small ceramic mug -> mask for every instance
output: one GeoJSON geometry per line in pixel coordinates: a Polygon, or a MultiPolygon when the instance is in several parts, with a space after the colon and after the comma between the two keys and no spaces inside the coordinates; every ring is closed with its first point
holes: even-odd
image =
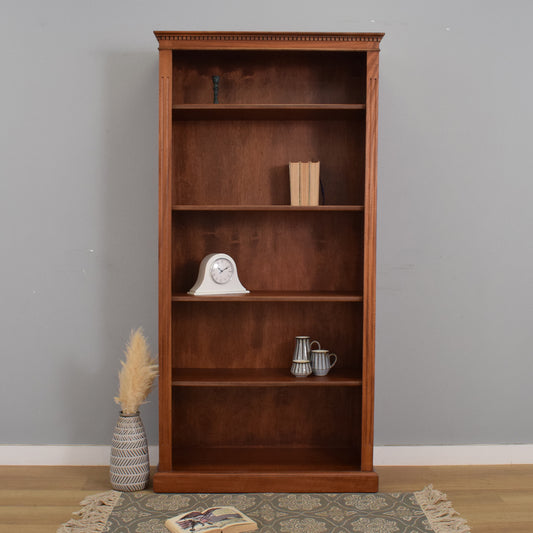
{"type": "Polygon", "coordinates": [[[314,375],[319,376],[326,376],[332,367],[336,364],[337,360],[337,355],[326,350],[318,349],[320,350],[311,350],[311,361],[312,371],[314,375]],[[331,359],[334,358],[332,363],[331,359]]]}
{"type": "Polygon", "coordinates": [[[291,373],[296,377],[305,377],[309,376],[312,372],[311,364],[309,360],[293,360],[291,368],[291,373]]]}

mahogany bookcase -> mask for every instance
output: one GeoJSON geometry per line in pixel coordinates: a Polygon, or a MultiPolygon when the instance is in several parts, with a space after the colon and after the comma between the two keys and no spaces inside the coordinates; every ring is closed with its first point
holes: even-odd
{"type": "Polygon", "coordinates": [[[376,173],[379,45],[383,34],[352,33],[157,32],[160,62],[159,125],[159,390],[160,458],[153,485],[156,492],[331,492],[378,491],[378,479],[373,467],[376,191],[376,173]],[[186,293],[194,284],[201,258],[213,252],[229,253],[236,262],[241,282],[251,292],[245,295],[193,296],[186,293]],[[339,356],[338,362],[327,377],[295,378],[289,374],[296,335],[309,335],[339,356]],[[320,206],[291,206],[288,165],[290,161],[319,161],[323,196],[320,206]],[[219,76],[218,103],[214,103],[213,76],[219,76]]]}

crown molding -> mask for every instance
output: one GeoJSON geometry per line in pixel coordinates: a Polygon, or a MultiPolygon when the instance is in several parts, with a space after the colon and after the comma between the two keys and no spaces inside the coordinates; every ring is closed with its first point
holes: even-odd
{"type": "Polygon", "coordinates": [[[312,49],[319,44],[321,49],[344,50],[379,50],[379,44],[384,35],[383,33],[314,33],[292,32],[188,32],[166,31],[154,31],[161,49],[198,48],[196,49],[212,48],[259,49],[263,48],[306,49],[312,49]]]}

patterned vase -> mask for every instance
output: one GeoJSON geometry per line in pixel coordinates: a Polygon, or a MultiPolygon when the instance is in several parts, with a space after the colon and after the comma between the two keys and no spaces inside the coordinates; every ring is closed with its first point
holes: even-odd
{"type": "Polygon", "coordinates": [[[145,429],[138,412],[130,415],[121,413],[113,433],[110,463],[110,478],[113,489],[120,491],[136,491],[145,489],[148,485],[150,470],[148,448],[145,429]]]}

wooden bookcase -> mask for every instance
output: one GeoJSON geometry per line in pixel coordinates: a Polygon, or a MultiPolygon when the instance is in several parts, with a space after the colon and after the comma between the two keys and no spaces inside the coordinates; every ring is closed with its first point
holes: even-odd
{"type": "Polygon", "coordinates": [[[377,118],[379,45],[383,34],[253,33],[217,32],[154,32],[159,42],[160,68],[160,188],[159,251],[160,459],[154,482],[155,492],[326,492],[377,491],[379,481],[373,469],[373,433],[377,118]],[[227,296],[193,296],[186,294],[195,281],[201,259],[212,252],[226,252],[236,260],[240,279],[251,294],[227,296]],[[336,366],[327,377],[295,378],[289,374],[296,335],[309,335],[340,356],[336,366]],[[324,197],[323,206],[290,207],[288,162],[320,160],[324,197]],[[218,103],[213,104],[213,75],[220,76],[218,103]]]}

